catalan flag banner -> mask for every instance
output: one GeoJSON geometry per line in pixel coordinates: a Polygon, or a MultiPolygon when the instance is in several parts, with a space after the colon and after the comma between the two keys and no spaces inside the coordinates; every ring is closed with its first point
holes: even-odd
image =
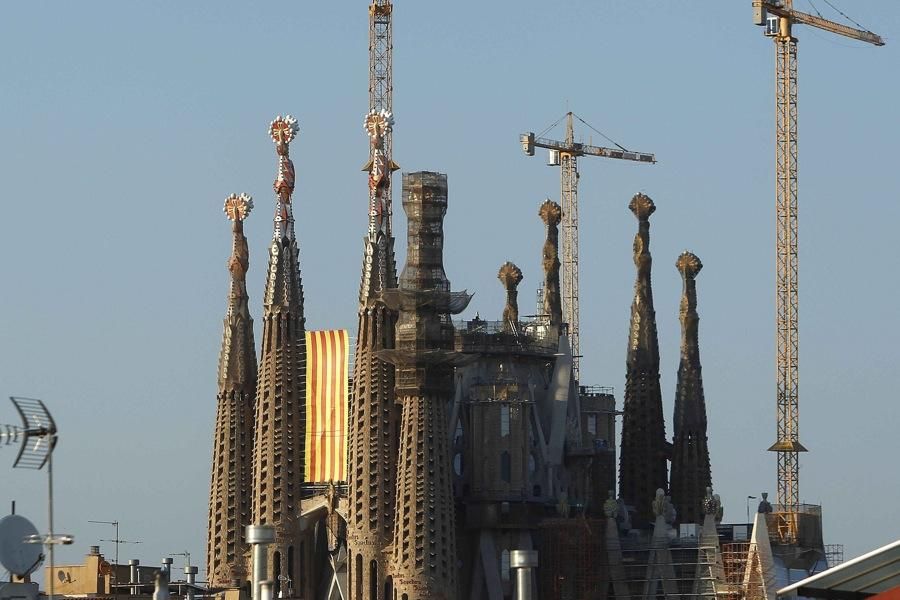
{"type": "Polygon", "coordinates": [[[306,481],[312,483],[346,481],[346,466],[347,460],[349,339],[347,330],[306,331],[307,358],[306,363],[306,415],[305,458],[306,481]]]}

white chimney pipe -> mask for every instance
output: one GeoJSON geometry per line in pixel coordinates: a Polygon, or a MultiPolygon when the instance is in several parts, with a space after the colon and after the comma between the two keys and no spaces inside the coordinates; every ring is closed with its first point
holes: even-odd
{"type": "Polygon", "coordinates": [[[184,569],[187,585],[185,596],[185,600],[194,600],[195,596],[195,591],[193,587],[196,581],[196,575],[198,572],[198,566],[186,566],[184,569]]]}
{"type": "MultiPolygon", "coordinates": [[[[132,559],[128,562],[130,569],[130,584],[139,584],[139,568],[140,561],[137,559],[132,559]]],[[[132,585],[131,591],[132,595],[138,595],[140,592],[140,587],[137,585],[132,585]]]]}
{"type": "MultiPolygon", "coordinates": [[[[251,578],[252,600],[261,600],[260,584],[267,578],[267,546],[275,541],[275,527],[268,525],[248,525],[246,529],[246,540],[252,547],[252,561],[251,578]]],[[[271,587],[269,593],[269,600],[273,597],[271,587]]],[[[273,584],[269,581],[270,586],[273,584]]]]}
{"type": "Polygon", "coordinates": [[[510,567],[516,571],[516,600],[535,600],[534,590],[532,583],[532,570],[538,566],[538,552],[533,550],[514,550],[510,552],[510,567]]]}
{"type": "Polygon", "coordinates": [[[259,600],[273,600],[273,593],[274,585],[271,580],[260,581],[259,588],[260,596],[259,600]]]}

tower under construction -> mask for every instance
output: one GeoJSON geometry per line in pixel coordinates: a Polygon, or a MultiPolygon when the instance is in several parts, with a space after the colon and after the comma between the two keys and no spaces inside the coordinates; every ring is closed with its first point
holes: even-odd
{"type": "Polygon", "coordinates": [[[377,590],[377,598],[391,599],[386,551],[391,542],[394,524],[395,492],[400,408],[395,399],[394,366],[379,359],[378,352],[394,348],[396,312],[387,308],[381,298],[382,291],[397,287],[393,241],[388,223],[389,211],[384,208],[390,204],[390,163],[385,151],[385,139],[392,127],[391,113],[373,111],[366,116],[365,127],[370,137],[372,150],[369,165],[369,228],[365,239],[358,314],[358,330],[350,411],[347,534],[350,597],[356,597],[365,590],[377,590]]]}
{"type": "Polygon", "coordinates": [[[293,581],[301,571],[303,549],[298,547],[302,535],[297,513],[301,489],[305,479],[306,347],[304,300],[299,265],[299,248],[295,237],[292,201],[295,179],[294,166],[289,157],[289,145],[299,131],[296,120],[289,115],[272,121],[268,130],[278,157],[278,171],[274,186],[276,201],[273,236],[269,249],[269,262],[263,301],[263,335],[258,378],[255,423],[253,474],[253,523],[275,526],[275,543],[268,546],[268,578],[274,582],[278,594],[282,574],[293,581]]]}
{"type": "Polygon", "coordinates": [[[207,578],[211,586],[239,586],[247,575],[244,553],[245,547],[245,526],[250,524],[254,404],[257,379],[257,363],[252,320],[248,306],[249,298],[246,286],[246,275],[249,265],[249,251],[242,224],[253,208],[252,198],[245,194],[232,194],[226,199],[224,209],[228,219],[232,221],[233,240],[231,256],[227,264],[231,276],[218,374],[217,412],[214,438],[209,510],[207,550],[207,578]]]}
{"type": "Polygon", "coordinates": [[[637,272],[631,315],[627,359],[626,385],[624,398],[620,471],[620,493],[626,503],[634,508],[636,525],[644,526],[655,521],[651,505],[656,489],[667,489],[667,447],[660,386],[658,338],[651,283],[650,224],[649,220],[656,208],[650,197],[639,193],[632,198],[629,208],[639,221],[639,230],[634,239],[633,256],[637,272]]]}
{"type": "Polygon", "coordinates": [[[676,267],[682,276],[683,288],[679,314],[681,325],[681,354],[678,372],[673,426],[674,432],[670,487],[679,522],[686,523],[702,523],[703,517],[702,505],[708,489],[712,485],[709,452],[707,441],[707,418],[701,371],[698,333],[699,317],[697,311],[696,277],[702,268],[701,259],[689,252],[683,252],[677,260],[676,267]]]}
{"type": "Polygon", "coordinates": [[[368,162],[363,169],[368,174],[368,230],[363,242],[364,250],[358,309],[358,322],[348,436],[349,456],[347,517],[348,588],[351,599],[367,595],[371,599],[392,600],[392,580],[388,572],[388,550],[393,536],[400,409],[395,396],[394,366],[380,359],[377,353],[395,346],[396,311],[387,308],[381,297],[383,291],[397,287],[397,280],[392,227],[392,172],[397,168],[392,159],[392,7],[390,0],[372,0],[369,9],[369,111],[363,124],[370,141],[368,162]]]}
{"type": "Polygon", "coordinates": [[[447,175],[429,172],[418,172],[403,175],[403,205],[408,221],[408,241],[407,262],[401,275],[399,289],[384,292],[385,302],[399,311],[396,333],[396,349],[383,351],[382,355],[396,365],[396,394],[402,405],[399,454],[396,481],[397,502],[390,569],[395,597],[410,600],[453,600],[458,598],[457,579],[456,531],[447,426],[447,408],[453,393],[454,331],[449,316],[465,309],[471,297],[464,292],[452,292],[443,267],[443,220],[447,207],[447,175]]]}

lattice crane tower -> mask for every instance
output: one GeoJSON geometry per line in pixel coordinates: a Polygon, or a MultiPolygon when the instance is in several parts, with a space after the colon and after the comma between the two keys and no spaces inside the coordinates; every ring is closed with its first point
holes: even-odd
{"type": "Polygon", "coordinates": [[[561,166],[561,190],[563,246],[562,271],[562,296],[563,318],[568,325],[569,339],[573,357],[573,377],[579,380],[580,360],[579,288],[578,179],[577,158],[581,156],[596,156],[650,163],[656,162],[653,154],[631,152],[619,146],[615,149],[576,143],[574,139],[573,112],[566,113],[566,134],[564,142],[538,137],[532,132],[521,134],[520,140],[524,152],[529,156],[533,156],[535,147],[548,149],[550,153],[548,166],[561,166]]]}
{"type": "MultiPolygon", "coordinates": [[[[393,6],[390,0],[372,0],[369,10],[370,29],[369,34],[369,109],[377,113],[393,113],[392,101],[393,91],[392,64],[393,47],[392,34],[392,14],[393,6]]],[[[384,135],[383,146],[387,164],[392,166],[392,133],[389,129],[384,135]]],[[[386,206],[387,212],[385,220],[387,237],[392,236],[392,203],[389,193],[386,206]]],[[[390,180],[392,167],[386,175],[390,180]]]]}
{"type": "Polygon", "coordinates": [[[851,27],[793,9],[791,0],[753,0],[754,24],[766,26],[766,35],[774,39],[776,50],[775,106],[776,152],[776,314],[777,362],[777,441],[768,449],[778,453],[778,511],[785,517],[779,520],[779,535],[784,542],[797,542],[797,515],[799,508],[799,453],[807,450],[799,441],[798,372],[798,204],[797,167],[798,161],[797,40],[792,34],[792,24],[804,24],[878,46],[884,45],[882,38],[868,30],[851,27]]]}

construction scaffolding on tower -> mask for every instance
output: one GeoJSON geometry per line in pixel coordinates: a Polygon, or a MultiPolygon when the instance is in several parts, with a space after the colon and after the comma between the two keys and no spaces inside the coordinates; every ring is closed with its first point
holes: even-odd
{"type": "Polygon", "coordinates": [[[758,576],[748,573],[748,557],[756,546],[748,542],[725,542],[722,546],[706,545],[697,535],[678,536],[661,541],[647,535],[626,536],[616,541],[616,547],[609,547],[609,539],[617,539],[606,531],[608,521],[600,519],[558,518],[543,520],[539,527],[538,547],[541,558],[539,585],[541,597],[565,600],[612,600],[618,598],[663,598],[669,600],[693,598],[714,598],[726,600],[765,600],[764,581],[775,574],[759,572],[758,576]]]}

